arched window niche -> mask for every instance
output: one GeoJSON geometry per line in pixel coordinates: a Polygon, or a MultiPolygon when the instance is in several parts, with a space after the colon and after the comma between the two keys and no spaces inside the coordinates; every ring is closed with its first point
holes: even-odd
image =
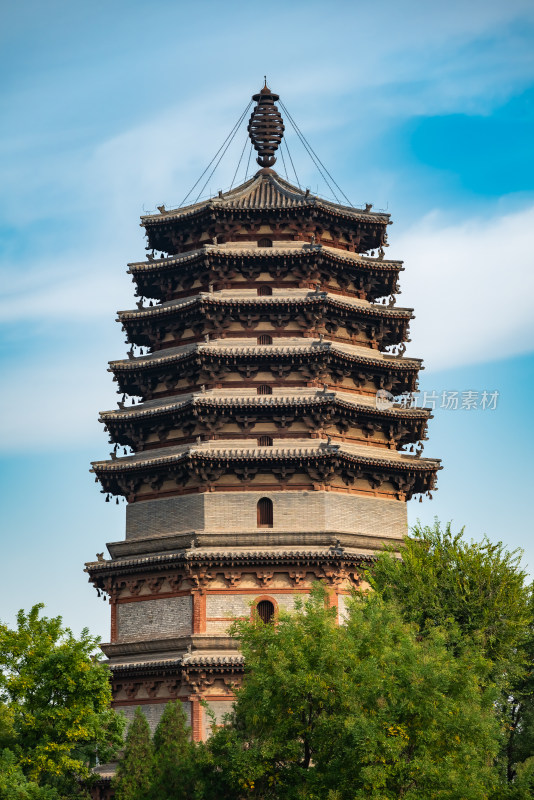
{"type": "Polygon", "coordinates": [[[257,528],[273,528],[273,503],[271,499],[263,496],[257,503],[257,528]]]}
{"type": "Polygon", "coordinates": [[[264,597],[258,598],[252,609],[252,615],[257,614],[262,623],[267,624],[271,624],[275,621],[277,614],[277,606],[273,599],[264,597]]]}

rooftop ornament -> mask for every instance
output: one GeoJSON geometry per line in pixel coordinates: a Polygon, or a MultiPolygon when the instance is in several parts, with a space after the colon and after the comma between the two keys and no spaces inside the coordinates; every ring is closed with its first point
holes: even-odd
{"type": "Polygon", "coordinates": [[[280,113],[275,103],[279,99],[279,95],[272,93],[268,87],[265,78],[265,84],[261,91],[251,97],[256,104],[253,110],[247,129],[254,148],[258,153],[257,162],[262,168],[269,168],[273,166],[276,160],[275,153],[281,143],[285,127],[280,113]]]}

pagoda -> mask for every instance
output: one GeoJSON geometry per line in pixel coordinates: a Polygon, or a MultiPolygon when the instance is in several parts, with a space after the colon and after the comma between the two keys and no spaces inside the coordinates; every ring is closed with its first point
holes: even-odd
{"type": "Polygon", "coordinates": [[[136,308],[117,314],[131,348],[127,358],[109,362],[122,399],[117,408],[100,414],[114,448],[110,459],[92,463],[106,499],[126,499],[126,539],[108,544],[109,558],[87,563],[86,570],[97,591],[110,597],[111,640],[102,646],[111,669],[114,705],[130,716],[140,704],[153,727],[169,699],[182,700],[196,741],[206,737],[209,725],[201,700],[205,699],[219,721],[231,707],[234,689],[243,675],[243,660],[227,630],[233,618],[258,614],[267,625],[282,610],[291,610],[318,579],[328,585],[330,602],[342,620],[347,598],[380,548],[399,544],[407,530],[407,500],[433,490],[440,463],[421,456],[430,411],[379,400],[415,391],[421,360],[404,356],[412,310],[394,305],[402,262],[384,258],[390,215],[333,203],[291,184],[272,169],[285,130],[274,93],[266,86],[252,98],[255,104],[248,128],[260,170],[239,187],[192,205],[141,217],[147,238],[148,259],[128,265],[139,299],[136,308]]]}

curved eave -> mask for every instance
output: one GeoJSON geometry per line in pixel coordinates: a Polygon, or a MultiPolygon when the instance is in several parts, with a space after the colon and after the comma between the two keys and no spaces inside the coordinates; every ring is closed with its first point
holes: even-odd
{"type": "MultiPolygon", "coordinates": [[[[427,423],[432,416],[431,409],[382,408],[376,404],[352,402],[329,392],[313,397],[295,398],[272,395],[260,395],[229,398],[220,398],[224,402],[217,402],[217,398],[189,397],[185,401],[169,403],[162,400],[156,403],[150,402],[148,408],[133,406],[127,409],[102,412],[99,421],[106,426],[112,441],[122,446],[129,446],[135,450],[142,449],[151,433],[158,433],[162,426],[168,430],[191,426],[196,433],[204,434],[210,432],[205,423],[205,415],[218,414],[222,424],[227,424],[244,414],[259,423],[265,422],[275,424],[280,415],[293,417],[295,422],[307,416],[313,419],[324,419],[327,426],[332,415],[350,426],[357,428],[370,425],[396,436],[397,446],[412,444],[426,437],[427,423]],[[255,399],[272,399],[272,403],[253,403],[255,399]]],[[[194,433],[183,434],[178,438],[190,440],[194,433]]]]}
{"type": "MultiPolygon", "coordinates": [[[[191,671],[199,671],[211,673],[240,672],[244,671],[244,657],[239,654],[229,656],[186,656],[175,659],[154,660],[130,663],[108,664],[114,680],[124,679],[131,675],[146,677],[150,676],[173,675],[191,671]]],[[[120,703],[115,706],[120,709],[120,703]]]]}
{"type": "Polygon", "coordinates": [[[101,588],[105,586],[99,580],[109,575],[117,576],[138,573],[158,572],[163,569],[173,569],[180,568],[187,571],[205,567],[250,566],[274,565],[278,566],[339,564],[350,565],[369,564],[376,561],[376,556],[332,547],[328,549],[320,548],[309,550],[236,550],[218,551],[197,549],[154,556],[87,562],[84,570],[89,576],[89,580],[101,588]]]}
{"type": "Polygon", "coordinates": [[[141,226],[146,228],[147,233],[155,230],[168,228],[183,222],[188,225],[194,224],[205,218],[212,220],[219,216],[223,219],[231,215],[248,219],[252,213],[267,219],[270,214],[275,215],[283,214],[302,218],[309,214],[320,212],[336,221],[368,226],[384,227],[390,224],[390,215],[353,210],[343,206],[337,206],[321,200],[303,202],[297,205],[286,206],[282,205],[248,206],[228,205],[215,198],[186,213],[166,212],[155,215],[141,217],[141,226]]]}
{"type": "Polygon", "coordinates": [[[365,304],[322,292],[318,294],[310,294],[300,297],[283,296],[279,295],[240,297],[236,298],[203,294],[184,300],[172,301],[168,304],[134,310],[117,311],[119,322],[125,323],[153,319],[158,320],[180,314],[187,310],[196,308],[200,309],[204,308],[239,309],[243,307],[254,307],[264,310],[280,306],[298,309],[314,308],[326,304],[328,307],[372,318],[383,319],[396,319],[406,321],[413,319],[413,309],[389,307],[382,305],[365,304]]]}
{"type": "Polygon", "coordinates": [[[402,261],[367,257],[330,247],[281,247],[245,249],[241,248],[223,249],[212,244],[179,256],[129,264],[129,271],[137,287],[138,295],[159,298],[167,298],[175,291],[181,291],[182,281],[186,290],[196,278],[207,288],[209,283],[216,283],[221,280],[232,280],[229,274],[241,274],[247,282],[254,281],[261,272],[268,273],[273,280],[290,280],[294,270],[304,279],[317,280],[316,275],[320,272],[355,284],[359,290],[368,293],[370,298],[396,293],[399,273],[403,270],[402,261]]]}
{"type": "Polygon", "coordinates": [[[352,352],[347,348],[333,346],[328,342],[301,347],[282,345],[221,346],[205,344],[194,344],[179,348],[173,348],[174,352],[157,351],[159,353],[126,360],[123,359],[109,362],[110,370],[115,374],[140,372],[144,373],[170,365],[178,364],[199,356],[215,357],[221,360],[226,359],[238,364],[240,360],[272,361],[273,357],[280,359],[296,358],[306,356],[327,356],[336,357],[343,361],[386,371],[413,372],[421,369],[422,359],[406,358],[399,356],[385,356],[381,358],[368,357],[358,352],[352,352]]]}
{"type": "Polygon", "coordinates": [[[208,448],[185,446],[169,448],[163,453],[148,452],[108,461],[93,462],[92,469],[101,484],[103,492],[127,497],[129,501],[134,501],[137,493],[144,484],[156,491],[167,479],[176,484],[175,494],[180,494],[193,479],[192,488],[208,484],[215,485],[225,474],[232,473],[248,480],[262,474],[287,474],[288,469],[295,474],[307,474],[310,482],[330,484],[336,476],[349,487],[359,478],[374,487],[388,481],[407,499],[433,489],[441,461],[396,453],[385,456],[367,455],[362,452],[365,448],[323,444],[315,447],[225,448],[208,448]]]}
{"type": "Polygon", "coordinates": [[[196,396],[171,402],[167,399],[149,405],[141,404],[125,409],[114,409],[100,412],[100,420],[104,423],[112,422],[121,423],[138,422],[196,408],[217,411],[235,411],[267,409],[281,410],[285,409],[312,410],[333,406],[364,415],[370,415],[385,419],[410,421],[414,420],[426,421],[432,417],[431,409],[395,407],[380,409],[375,406],[338,398],[333,392],[328,392],[323,396],[298,397],[290,398],[280,395],[261,395],[236,397],[196,396]]]}
{"type": "Polygon", "coordinates": [[[297,228],[310,224],[322,229],[331,229],[343,234],[361,252],[381,247],[386,242],[386,228],[389,223],[386,219],[338,213],[331,207],[321,204],[306,204],[296,207],[267,207],[263,208],[245,207],[231,207],[214,204],[188,216],[173,218],[163,216],[156,221],[143,223],[150,248],[170,253],[179,252],[186,244],[192,234],[199,239],[206,232],[216,233],[225,231],[228,223],[241,227],[250,224],[266,224],[293,223],[297,228]]]}
{"type": "Polygon", "coordinates": [[[172,448],[157,454],[151,451],[121,458],[92,462],[92,466],[96,474],[144,471],[161,466],[176,464],[189,460],[204,461],[219,461],[225,463],[270,463],[282,460],[286,462],[300,462],[307,459],[318,460],[328,460],[334,457],[343,458],[354,463],[372,467],[387,467],[396,469],[424,471],[438,469],[440,464],[440,460],[423,458],[400,454],[396,457],[387,457],[366,456],[345,450],[339,445],[323,445],[310,448],[302,447],[208,448],[204,449],[187,446],[172,448]]]}
{"type": "Polygon", "coordinates": [[[204,213],[211,213],[221,209],[234,211],[238,210],[263,212],[296,210],[300,212],[307,209],[317,209],[326,211],[336,216],[351,220],[389,224],[390,214],[383,212],[375,212],[335,203],[312,194],[308,190],[304,191],[285,180],[274,171],[259,172],[249,180],[234,189],[211,198],[181,208],[165,210],[159,213],[141,216],[141,225],[147,227],[169,222],[185,220],[189,221],[204,213]]]}
{"type": "Polygon", "coordinates": [[[368,270],[376,270],[382,272],[402,271],[404,269],[402,260],[382,259],[362,256],[358,254],[350,255],[344,251],[339,251],[325,246],[292,248],[279,247],[247,249],[222,249],[214,245],[206,245],[199,249],[170,258],[165,258],[144,262],[132,262],[128,264],[128,271],[131,275],[153,273],[179,268],[196,261],[206,262],[206,259],[214,259],[218,258],[233,261],[237,259],[272,260],[277,258],[284,259],[317,259],[322,258],[368,270]]]}

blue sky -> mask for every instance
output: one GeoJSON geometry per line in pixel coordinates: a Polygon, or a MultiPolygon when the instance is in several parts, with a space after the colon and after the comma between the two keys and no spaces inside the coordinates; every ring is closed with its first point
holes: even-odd
{"type": "MultiPolygon", "coordinates": [[[[0,44],[0,179],[0,306],[2,554],[0,565],[0,619],[12,621],[17,610],[42,600],[78,632],[83,625],[108,638],[108,610],[86,583],[82,564],[124,533],[124,505],[105,504],[88,470],[90,461],[105,456],[109,449],[96,414],[116,401],[106,361],[125,352],[114,311],[134,305],[125,263],[142,258],[145,249],[138,216],[164,202],[168,206],[179,203],[222,142],[265,74],[353,204],[369,202],[392,213],[388,255],[405,260],[400,303],[416,308],[409,353],[425,358],[422,388],[439,396],[425,453],[444,459],[435,499],[409,506],[410,521],[453,520],[473,537],[487,536],[525,549],[525,562],[534,573],[534,548],[530,508],[532,438],[534,251],[534,7],[531,2],[345,2],[196,2],[21,2],[4,7],[0,44]],[[499,392],[497,409],[440,409],[442,392],[499,392]]],[[[328,196],[328,190],[288,129],[287,137],[301,183],[328,196]]],[[[208,187],[213,192],[229,186],[245,136],[243,129],[208,187]]]]}

